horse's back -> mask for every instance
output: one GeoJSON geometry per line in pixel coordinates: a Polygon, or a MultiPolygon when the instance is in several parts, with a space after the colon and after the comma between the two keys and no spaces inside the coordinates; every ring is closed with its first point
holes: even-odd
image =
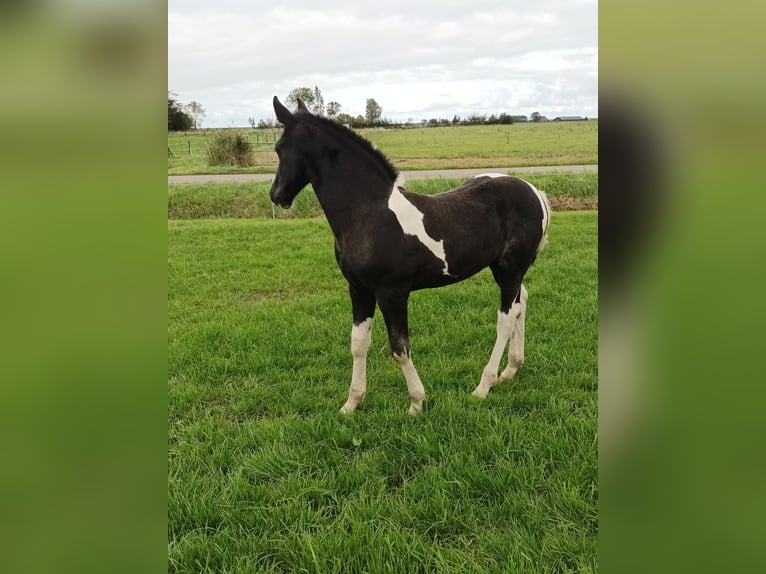
{"type": "Polygon", "coordinates": [[[544,235],[551,214],[544,194],[527,181],[516,177],[499,174],[485,174],[471,178],[452,190],[428,196],[420,194],[407,193],[408,199],[426,214],[430,213],[432,218],[453,224],[457,221],[463,221],[472,226],[479,224],[491,224],[495,219],[504,227],[509,226],[517,229],[536,222],[544,235]]]}

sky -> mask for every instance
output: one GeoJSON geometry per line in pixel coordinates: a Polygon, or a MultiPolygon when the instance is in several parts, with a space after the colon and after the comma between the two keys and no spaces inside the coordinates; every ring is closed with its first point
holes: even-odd
{"type": "Polygon", "coordinates": [[[596,0],[407,0],[351,1],[343,0],[266,2],[259,0],[168,0],[168,87],[182,103],[197,101],[207,110],[201,127],[248,127],[248,118],[274,120],[272,99],[275,94],[283,101],[293,88],[319,86],[325,102],[338,101],[342,112],[356,116],[365,114],[366,99],[373,97],[382,108],[382,117],[398,122],[487,114],[531,115],[535,111],[551,118],[562,115],[598,116],[598,44],[596,0]]]}

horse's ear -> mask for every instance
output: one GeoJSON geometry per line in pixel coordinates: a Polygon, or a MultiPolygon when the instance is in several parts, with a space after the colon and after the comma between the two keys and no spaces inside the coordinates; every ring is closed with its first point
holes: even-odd
{"type": "Polygon", "coordinates": [[[298,110],[299,112],[310,113],[304,102],[299,98],[297,98],[298,110]]]}
{"type": "Polygon", "coordinates": [[[295,122],[295,119],[291,113],[279,100],[277,96],[274,96],[273,100],[273,104],[276,115],[278,120],[286,127],[292,126],[295,122]]]}

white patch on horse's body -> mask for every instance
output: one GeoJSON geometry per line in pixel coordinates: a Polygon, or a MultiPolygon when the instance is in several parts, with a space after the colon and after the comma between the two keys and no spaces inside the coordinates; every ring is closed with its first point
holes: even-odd
{"type": "Polygon", "coordinates": [[[423,221],[424,214],[401,193],[399,187],[404,185],[404,181],[400,174],[394,184],[388,202],[388,207],[395,215],[404,233],[415,237],[438,259],[443,263],[443,275],[450,275],[443,240],[436,240],[426,233],[423,221]]]}
{"type": "Polygon", "coordinates": [[[341,413],[346,414],[353,412],[363,399],[366,392],[366,359],[371,340],[372,320],[372,316],[358,325],[353,325],[351,333],[351,351],[353,359],[353,363],[352,378],[349,390],[349,396],[347,401],[341,409],[341,413]]]}
{"type": "MultiPolygon", "coordinates": [[[[538,246],[538,252],[542,249],[547,241],[547,230],[549,223],[551,209],[547,197],[544,192],[540,191],[531,183],[522,179],[536,195],[540,203],[542,212],[542,220],[541,222],[543,235],[540,243],[538,246]]],[[[485,177],[495,178],[504,177],[510,177],[510,175],[498,173],[485,173],[474,176],[474,178],[485,177]]]]}

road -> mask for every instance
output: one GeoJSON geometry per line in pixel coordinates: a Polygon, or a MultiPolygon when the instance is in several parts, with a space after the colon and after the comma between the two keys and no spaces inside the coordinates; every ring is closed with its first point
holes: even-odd
{"type": "MultiPolygon", "coordinates": [[[[565,173],[598,173],[598,164],[593,165],[541,166],[519,167],[501,167],[462,169],[406,171],[401,172],[405,180],[436,178],[469,178],[479,174],[494,172],[519,174],[560,172],[565,173]]],[[[168,176],[168,185],[194,183],[225,182],[272,181],[275,174],[208,174],[204,175],[188,175],[168,176]]]]}

